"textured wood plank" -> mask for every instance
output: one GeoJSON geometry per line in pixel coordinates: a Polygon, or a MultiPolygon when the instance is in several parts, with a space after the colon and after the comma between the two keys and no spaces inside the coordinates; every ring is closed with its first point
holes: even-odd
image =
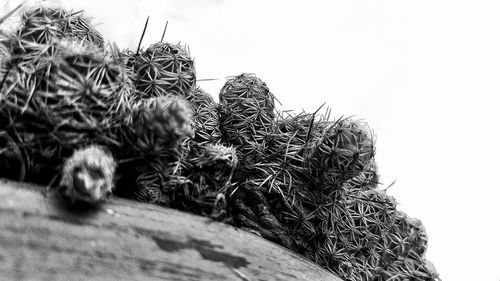
{"type": "Polygon", "coordinates": [[[0,180],[0,280],[276,280],[341,280],[332,274],[281,247],[250,233],[211,220],[178,211],[121,199],[115,199],[100,208],[93,210],[80,210],[69,208],[55,196],[45,194],[41,187],[0,180]]]}

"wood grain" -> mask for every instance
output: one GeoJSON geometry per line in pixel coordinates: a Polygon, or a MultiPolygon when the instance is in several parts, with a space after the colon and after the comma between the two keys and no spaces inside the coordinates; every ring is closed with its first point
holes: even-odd
{"type": "Polygon", "coordinates": [[[338,277],[286,249],[245,231],[201,217],[174,210],[122,199],[113,199],[101,207],[89,209],[68,206],[55,195],[47,194],[42,187],[0,180],[0,280],[226,280],[324,280],[341,281],[338,277]]]}

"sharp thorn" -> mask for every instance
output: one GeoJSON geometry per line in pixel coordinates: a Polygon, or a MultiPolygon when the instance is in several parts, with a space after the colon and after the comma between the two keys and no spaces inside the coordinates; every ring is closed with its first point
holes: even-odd
{"type": "Polygon", "coordinates": [[[149,18],[149,16],[148,16],[142,33],[137,49],[136,54],[137,55],[139,54],[141,46],[145,33],[147,29],[149,18]]]}
{"type": "Polygon", "coordinates": [[[24,5],[24,2],[20,4],[11,11],[7,13],[7,14],[0,18],[0,24],[1,24],[8,18],[24,5]]]}
{"type": "Polygon", "coordinates": [[[168,25],[168,20],[165,25],[164,29],[161,39],[160,43],[161,42],[163,42],[165,34],[166,34],[167,27],[168,25]]]}

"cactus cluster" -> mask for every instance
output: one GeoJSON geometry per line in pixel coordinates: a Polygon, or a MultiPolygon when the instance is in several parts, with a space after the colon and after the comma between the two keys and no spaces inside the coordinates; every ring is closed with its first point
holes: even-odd
{"type": "MultiPolygon", "coordinates": [[[[346,280],[437,280],[437,273],[424,257],[428,238],[421,223],[398,210],[395,200],[378,187],[377,167],[374,160],[375,150],[373,133],[364,122],[350,118],[334,120],[314,114],[278,113],[274,118],[269,114],[263,118],[270,122],[264,126],[243,127],[240,121],[255,118],[255,109],[265,103],[258,92],[255,99],[248,99],[244,96],[234,100],[232,106],[237,108],[231,115],[221,103],[221,114],[226,114],[226,122],[221,121],[224,142],[234,144],[243,159],[235,172],[234,183],[229,200],[229,208],[235,224],[291,249],[333,271],[346,280]]],[[[231,77],[220,93],[221,102],[225,97],[239,96],[241,82],[231,77]]],[[[256,79],[253,75],[243,74],[241,80],[256,79]]],[[[273,108],[268,108],[270,114],[273,108]]]]}
{"type": "Polygon", "coordinates": [[[72,38],[83,44],[95,45],[100,48],[104,48],[104,41],[102,36],[92,25],[89,18],[83,17],[82,12],[70,12],[57,7],[52,7],[48,4],[34,7],[25,11],[21,15],[21,20],[22,24],[18,30],[17,35],[23,39],[41,44],[50,42],[55,38],[72,38]]]}
{"type": "MultiPolygon", "coordinates": [[[[72,153],[75,148],[93,144],[101,144],[112,147],[120,147],[120,141],[116,133],[122,119],[130,110],[129,96],[132,90],[132,83],[118,59],[112,56],[98,45],[88,43],[85,38],[78,38],[72,30],[68,30],[63,26],[71,20],[68,12],[60,9],[37,8],[23,13],[20,28],[13,34],[3,34],[0,39],[0,44],[8,53],[2,61],[2,78],[0,102],[0,119],[2,152],[0,156],[0,163],[4,163],[0,175],[17,175],[17,179],[33,181],[44,184],[50,183],[60,169],[61,161],[72,153]]],[[[96,33],[94,37],[101,36],[96,33]]]]}
{"type": "MultiPolygon", "coordinates": [[[[195,64],[183,45],[159,42],[135,53],[105,45],[103,38],[81,12],[76,13],[55,7],[36,6],[21,13],[21,25],[12,33],[2,32],[0,36],[0,176],[52,186],[60,182],[68,185],[85,178],[80,171],[70,170],[80,161],[92,168],[88,157],[103,155],[102,165],[111,167],[106,172],[90,171],[104,176],[116,172],[115,195],[194,213],[232,224],[287,247],[337,274],[345,280],[439,280],[437,274],[425,257],[427,238],[422,223],[398,210],[394,199],[379,188],[373,133],[364,122],[351,118],[332,120],[326,115],[280,112],[275,107],[275,98],[264,81],[253,74],[243,74],[229,78],[221,90],[218,102],[196,85],[195,64]],[[98,147],[106,147],[105,154],[98,147]]],[[[107,189],[98,191],[109,192],[114,174],[107,177],[107,189]]]]}

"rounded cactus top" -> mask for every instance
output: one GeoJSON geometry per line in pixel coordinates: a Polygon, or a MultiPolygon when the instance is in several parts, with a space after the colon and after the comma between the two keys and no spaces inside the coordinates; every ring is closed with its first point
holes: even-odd
{"type": "Polygon", "coordinates": [[[275,104],[275,97],[269,90],[265,82],[264,82],[254,74],[243,73],[243,74],[229,78],[221,90],[219,97],[222,106],[229,106],[234,103],[243,103],[244,100],[253,100],[259,107],[268,111],[273,111],[275,104]]]}
{"type": "Polygon", "coordinates": [[[187,97],[195,87],[196,81],[196,76],[194,62],[184,47],[179,44],[175,44],[159,42],[152,45],[143,52],[136,55],[134,59],[134,64],[133,71],[135,75],[137,92],[138,95],[144,97],[154,97],[163,96],[170,94],[187,97]]]}
{"type": "Polygon", "coordinates": [[[48,5],[40,5],[25,10],[21,15],[21,25],[18,31],[18,35],[25,40],[42,44],[47,43],[54,39],[67,38],[72,38],[79,41],[83,44],[93,45],[103,49],[104,41],[102,36],[93,26],[90,19],[85,17],[81,12],[76,12],[68,11],[59,7],[48,5]]]}
{"type": "Polygon", "coordinates": [[[268,134],[274,130],[276,113],[275,112],[275,99],[266,84],[259,78],[252,74],[241,74],[241,75],[229,78],[221,90],[219,97],[220,101],[221,129],[223,136],[225,142],[233,145],[254,147],[263,145],[268,134]]]}

